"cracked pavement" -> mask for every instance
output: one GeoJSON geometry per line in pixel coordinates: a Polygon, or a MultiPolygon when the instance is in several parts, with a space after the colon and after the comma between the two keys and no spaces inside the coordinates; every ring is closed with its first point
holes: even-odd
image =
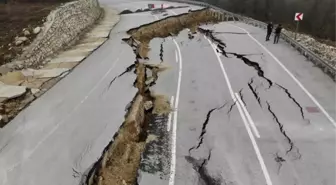
{"type": "MultiPolygon", "coordinates": [[[[264,30],[236,22],[225,22],[214,25],[202,26],[201,33],[191,34],[186,29],[176,36],[163,39],[155,38],[149,44],[151,49],[148,55],[148,62],[155,64],[162,63],[170,68],[160,73],[155,85],[151,86],[151,91],[166,95],[173,100],[174,108],[181,64],[182,68],[178,108],[172,112],[171,119],[165,118],[167,126],[162,123],[149,134],[159,135],[153,145],[148,145],[141,162],[145,171],[139,170],[141,174],[138,178],[139,185],[156,184],[168,185],[172,152],[174,115],[178,113],[176,119],[175,185],[206,185],[210,184],[247,185],[257,185],[266,184],[262,169],[239,110],[242,105],[237,100],[233,99],[218,62],[218,57],[224,66],[233,92],[238,94],[260,134],[260,138],[254,137],[258,146],[273,185],[295,184],[300,185],[335,184],[335,127],[310,98],[276,62],[270,55],[237,26],[245,29],[283,63],[317,100],[335,121],[335,83],[303,57],[281,40],[278,45],[264,42],[264,30]],[[213,49],[204,35],[216,43],[213,49]],[[213,29],[213,36],[208,32],[213,29]],[[181,56],[176,45],[179,46],[181,56]]],[[[0,185],[48,185],[65,184],[78,185],[116,133],[124,119],[125,109],[136,93],[133,74],[134,50],[121,39],[128,37],[124,31],[163,18],[161,14],[152,15],[148,12],[122,15],[120,21],[112,31],[109,40],[77,67],[65,78],[18,115],[13,121],[0,131],[0,185]]],[[[101,3],[106,3],[122,11],[127,8],[133,11],[141,7],[147,7],[148,1],[114,0],[102,0],[101,3]]],[[[167,10],[169,16],[187,12],[189,8],[167,10]]]]}

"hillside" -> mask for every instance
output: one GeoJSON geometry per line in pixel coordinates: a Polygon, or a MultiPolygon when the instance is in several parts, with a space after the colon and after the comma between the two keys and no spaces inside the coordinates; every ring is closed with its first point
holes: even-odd
{"type": "MultiPolygon", "coordinates": [[[[27,29],[31,33],[34,28],[43,24],[43,19],[55,8],[61,3],[68,1],[69,0],[7,0],[7,4],[0,3],[0,20],[1,24],[0,33],[0,65],[10,62],[16,55],[21,53],[23,46],[27,45],[34,39],[36,35],[32,34],[24,35],[23,29],[27,29]],[[19,45],[15,45],[15,37],[25,36],[29,39],[23,43],[19,45]]],[[[4,0],[0,0],[0,2],[4,2],[4,0]]]]}
{"type": "Polygon", "coordinates": [[[232,12],[237,13],[248,16],[261,21],[272,21],[275,23],[282,23],[287,28],[294,29],[295,27],[294,18],[295,12],[304,12],[304,20],[300,24],[300,31],[304,33],[309,34],[331,45],[335,45],[334,43],[327,40],[335,41],[335,16],[336,18],[335,9],[335,0],[199,0],[201,1],[209,3],[224,9],[232,12]]]}

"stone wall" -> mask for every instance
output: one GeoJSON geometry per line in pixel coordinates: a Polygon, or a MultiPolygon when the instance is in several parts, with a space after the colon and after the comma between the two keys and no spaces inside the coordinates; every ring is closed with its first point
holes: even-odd
{"type": "Polygon", "coordinates": [[[61,6],[49,14],[45,23],[44,24],[42,32],[36,38],[31,45],[26,48],[22,55],[18,57],[18,60],[8,64],[6,67],[13,69],[21,69],[27,67],[36,67],[40,65],[46,58],[51,56],[66,47],[72,44],[79,37],[83,30],[89,27],[101,16],[102,10],[99,5],[98,0],[78,0],[76,1],[67,3],[61,6]]]}

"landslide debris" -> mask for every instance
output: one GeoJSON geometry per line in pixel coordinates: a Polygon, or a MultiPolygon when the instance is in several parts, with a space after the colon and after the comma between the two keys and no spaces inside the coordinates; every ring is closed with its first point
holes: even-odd
{"type": "Polygon", "coordinates": [[[224,15],[213,11],[208,8],[204,8],[206,9],[197,10],[182,14],[168,17],[148,24],[145,24],[135,28],[133,28],[127,31],[128,34],[131,35],[129,38],[125,38],[124,41],[128,43],[132,47],[136,46],[136,52],[139,58],[144,59],[148,58],[148,53],[150,49],[149,46],[150,41],[154,38],[165,38],[170,36],[174,36],[179,34],[179,32],[185,29],[189,29],[193,33],[195,33],[198,26],[208,23],[217,23],[223,19],[224,15]]]}
{"type": "Polygon", "coordinates": [[[0,115],[3,115],[1,116],[0,117],[0,128],[2,128],[10,121],[22,110],[28,106],[32,101],[36,99],[36,96],[33,94],[31,89],[30,88],[26,88],[26,91],[21,95],[17,97],[8,99],[5,100],[0,103],[0,115]]]}
{"type": "Polygon", "coordinates": [[[154,117],[167,116],[172,111],[171,104],[166,96],[162,95],[154,94],[150,91],[150,87],[155,85],[160,73],[168,68],[161,63],[156,65],[143,62],[139,59],[148,59],[149,43],[153,38],[163,38],[176,35],[182,30],[187,28],[194,32],[199,25],[212,22],[218,22],[221,16],[209,9],[204,9],[170,17],[134,28],[127,31],[130,37],[122,40],[129,44],[132,48],[134,52],[136,60],[133,65],[127,68],[124,73],[114,78],[109,85],[110,87],[114,81],[123,74],[132,70],[136,73],[136,79],[133,86],[139,90],[131,102],[131,106],[127,110],[124,121],[118,131],[113,137],[113,140],[107,145],[98,161],[94,164],[87,177],[86,182],[87,185],[131,185],[136,184],[138,171],[141,160],[141,155],[144,151],[146,145],[146,141],[150,140],[148,134],[149,125],[154,117]]]}
{"type": "Polygon", "coordinates": [[[142,9],[138,9],[134,11],[132,11],[128,9],[126,9],[122,11],[119,13],[120,15],[125,14],[139,13],[144,12],[150,12],[148,11],[162,13],[166,11],[167,9],[171,9],[186,8],[190,6],[170,6],[166,8],[161,9],[163,8],[158,8],[152,9],[148,8],[142,9]]]}
{"type": "Polygon", "coordinates": [[[86,181],[86,184],[95,185],[95,184],[104,185],[135,184],[137,177],[137,170],[138,170],[141,158],[141,154],[144,150],[147,138],[148,118],[157,115],[166,115],[171,111],[170,102],[161,95],[153,95],[149,90],[148,86],[146,83],[147,78],[154,78],[151,76],[147,76],[146,71],[149,70],[157,69],[157,71],[162,71],[159,66],[154,66],[143,63],[135,62],[136,81],[135,86],[138,90],[137,94],[136,94],[128,111],[125,116],[125,120],[120,127],[118,132],[114,135],[113,139],[104,150],[102,155],[91,170],[86,181]],[[146,106],[147,102],[152,102],[150,106],[146,106]]]}

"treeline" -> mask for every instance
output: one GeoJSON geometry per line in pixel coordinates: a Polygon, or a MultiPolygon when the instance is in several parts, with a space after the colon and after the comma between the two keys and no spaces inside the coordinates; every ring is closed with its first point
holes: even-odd
{"type": "Polygon", "coordinates": [[[335,16],[336,18],[335,9],[335,0],[199,0],[216,6],[229,11],[247,16],[265,22],[272,21],[275,23],[282,23],[285,27],[293,29],[295,28],[295,24],[294,19],[295,12],[304,12],[304,19],[300,23],[300,31],[312,35],[321,39],[329,39],[335,41],[335,16]]]}

